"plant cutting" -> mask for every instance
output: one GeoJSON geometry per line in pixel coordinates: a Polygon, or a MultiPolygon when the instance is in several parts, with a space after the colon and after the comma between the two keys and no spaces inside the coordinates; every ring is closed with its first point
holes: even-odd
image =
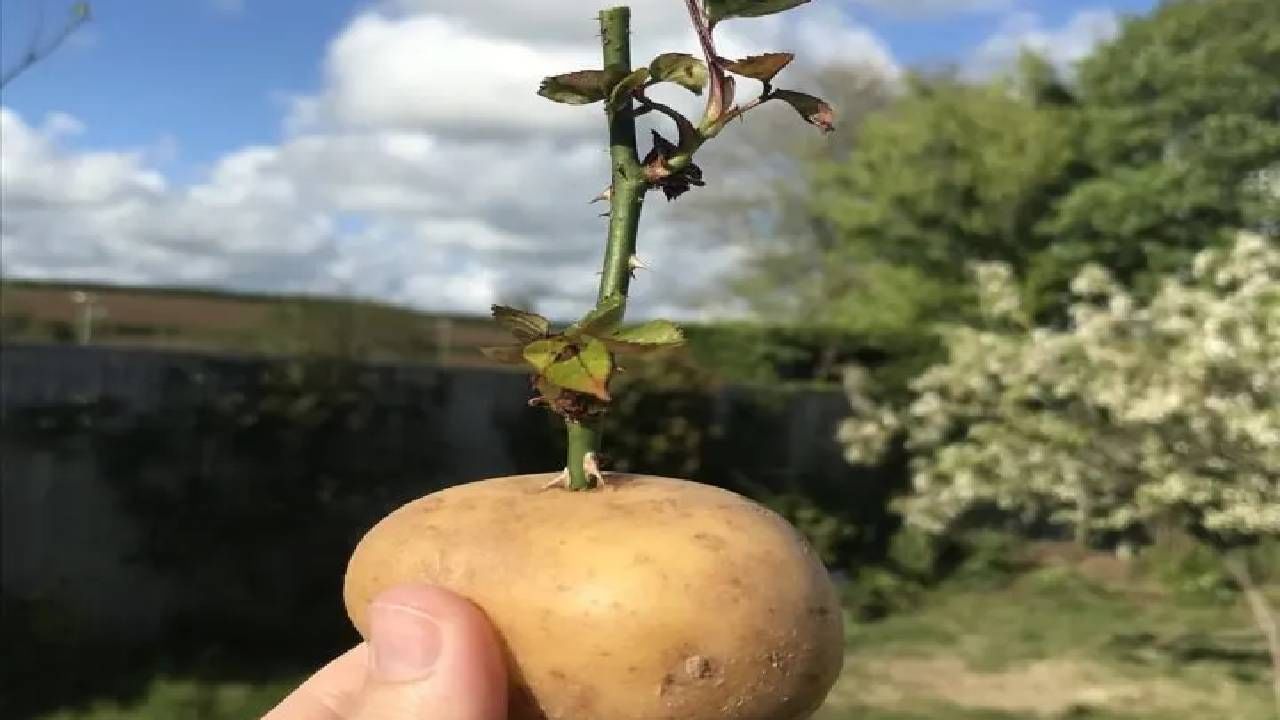
{"type": "Polygon", "coordinates": [[[343,592],[355,627],[367,637],[366,605],[381,591],[404,582],[439,584],[472,600],[488,615],[502,640],[512,681],[510,717],[514,720],[659,720],[800,720],[818,708],[840,672],[843,654],[842,621],[836,594],[823,565],[802,536],[781,517],[738,494],[687,480],[604,472],[600,465],[599,417],[610,408],[610,382],[621,356],[660,352],[684,343],[680,328],[665,319],[623,326],[636,257],[636,236],[644,198],[654,190],[671,200],[706,182],[693,156],[731,122],[768,101],[784,102],[821,130],[832,129],[833,110],[817,97],[773,86],[774,77],[795,58],[791,53],[774,52],[733,60],[717,54],[714,31],[720,22],[784,12],[808,0],[684,0],[704,57],[665,52],[641,67],[632,67],[628,7],[613,7],[599,12],[603,66],[544,78],[537,93],[555,102],[603,106],[610,147],[610,183],[597,199],[609,202],[607,240],[597,302],[580,320],[558,331],[547,318],[525,310],[495,305],[492,315],[515,337],[512,345],[485,350],[490,357],[530,369],[534,396],[531,401],[564,419],[568,452],[562,472],[491,479],[453,487],[411,502],[384,518],[360,541],[350,561],[343,592]],[[647,94],[659,83],[673,83],[707,99],[697,122],[647,94]],[[672,123],[671,138],[654,129],[646,154],[639,153],[635,118],[649,113],[672,123]],[[736,103],[738,79],[757,81],[762,91],[747,102],[736,103]]]}

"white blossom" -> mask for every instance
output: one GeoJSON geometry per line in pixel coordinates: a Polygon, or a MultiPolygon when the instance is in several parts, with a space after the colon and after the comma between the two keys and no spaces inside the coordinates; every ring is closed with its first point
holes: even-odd
{"type": "Polygon", "coordinates": [[[914,493],[900,503],[910,522],[938,532],[975,504],[988,503],[1019,513],[1100,527],[1127,528],[1173,512],[1211,532],[1249,536],[1280,533],[1280,249],[1274,239],[1242,232],[1232,247],[1199,252],[1186,276],[1165,278],[1149,302],[1140,303],[1099,266],[1085,267],[1070,285],[1078,300],[1071,308],[1068,328],[1027,328],[1013,273],[1007,266],[985,263],[972,268],[986,324],[980,327],[952,327],[945,332],[948,360],[924,372],[910,386],[916,397],[904,408],[881,407],[867,397],[864,384],[848,386],[854,415],[842,425],[839,436],[852,462],[873,462],[900,432],[911,452],[914,493]]]}

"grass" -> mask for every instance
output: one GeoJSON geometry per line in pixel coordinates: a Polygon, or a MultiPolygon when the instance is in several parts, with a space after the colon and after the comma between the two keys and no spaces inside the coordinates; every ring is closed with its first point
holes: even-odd
{"type": "Polygon", "coordinates": [[[74,710],[63,710],[42,716],[39,720],[252,720],[260,717],[275,705],[296,683],[282,681],[262,684],[228,683],[216,683],[160,676],[153,679],[148,689],[139,701],[124,704],[110,700],[97,701],[85,708],[74,710]]]}
{"type": "MultiPolygon", "coordinates": [[[[965,582],[963,578],[926,594],[916,608],[876,622],[847,624],[848,651],[843,675],[816,720],[1274,720],[1268,685],[1268,661],[1243,607],[1233,602],[1179,599],[1141,580],[1118,577],[1099,579],[1071,564],[1053,562],[999,581],[965,582]]],[[[260,685],[202,683],[179,678],[157,677],[141,700],[127,706],[103,701],[81,710],[48,714],[39,720],[220,720],[258,718],[296,683],[283,681],[260,685]]]]}
{"type": "Polygon", "coordinates": [[[1270,700],[1267,656],[1243,608],[1237,604],[1180,599],[1138,580],[1104,582],[1086,576],[1070,565],[1050,565],[1021,574],[998,587],[945,588],[928,594],[917,609],[872,623],[849,623],[846,668],[834,692],[814,720],[1086,720],[1201,720],[1207,718],[1271,720],[1276,716],[1270,700]]]}

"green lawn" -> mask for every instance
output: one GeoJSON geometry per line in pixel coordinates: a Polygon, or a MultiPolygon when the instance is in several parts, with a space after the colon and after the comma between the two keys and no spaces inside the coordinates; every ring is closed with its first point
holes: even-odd
{"type": "Polygon", "coordinates": [[[1273,720],[1276,716],[1270,701],[1268,659],[1243,607],[1232,603],[1180,600],[1138,581],[1108,582],[1086,578],[1071,567],[1055,566],[1036,569],[1001,587],[950,589],[927,596],[919,609],[871,624],[850,624],[844,675],[816,720],[1020,720],[1034,718],[1112,720],[1273,720]]]}
{"type": "MultiPolygon", "coordinates": [[[[1271,720],[1277,716],[1270,703],[1267,659],[1245,612],[1239,603],[1179,600],[1144,581],[1091,577],[1072,566],[1057,564],[1029,571],[1007,582],[955,582],[927,594],[917,608],[874,623],[849,623],[846,667],[839,683],[815,720],[1271,720]]],[[[83,710],[46,715],[41,720],[237,720],[258,717],[285,693],[292,683],[283,681],[267,685],[203,684],[178,678],[156,678],[142,700],[126,706],[104,702],[83,710]]]]}

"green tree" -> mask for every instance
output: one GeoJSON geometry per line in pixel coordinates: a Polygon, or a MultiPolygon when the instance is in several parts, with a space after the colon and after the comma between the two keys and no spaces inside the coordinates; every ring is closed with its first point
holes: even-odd
{"type": "Polygon", "coordinates": [[[914,491],[900,504],[908,521],[926,530],[945,532],[976,508],[994,507],[1032,519],[1046,519],[1076,528],[1078,540],[1087,543],[1091,529],[1155,531],[1162,523],[1186,527],[1207,547],[1219,551],[1245,594],[1272,655],[1276,696],[1280,705],[1280,629],[1265,596],[1258,590],[1239,548],[1280,536],[1280,244],[1254,233],[1241,233],[1232,248],[1201,250],[1188,272],[1165,278],[1150,300],[1144,302],[1101,267],[1090,264],[1071,282],[1075,298],[1067,328],[1035,327],[1019,299],[1010,267],[999,263],[977,264],[975,273],[985,321],[978,326],[959,325],[947,331],[948,360],[928,370],[912,383],[914,398],[907,407],[877,404],[862,389],[857,371],[850,374],[850,402],[856,413],[838,432],[852,463],[875,462],[895,435],[906,435],[914,491]]]}
{"type": "Polygon", "coordinates": [[[889,81],[875,68],[860,66],[831,66],[812,72],[804,79],[841,110],[841,119],[834,131],[820,137],[783,132],[794,120],[786,107],[762,107],[751,124],[735,125],[730,131],[738,141],[710,147],[704,164],[711,175],[728,174],[728,181],[704,189],[676,208],[682,219],[698,227],[697,236],[743,250],[743,262],[727,280],[728,295],[762,320],[792,324],[844,324],[838,308],[826,300],[842,294],[848,281],[844,266],[831,260],[839,238],[828,220],[813,210],[811,199],[816,189],[811,168],[816,163],[847,157],[858,145],[864,118],[893,102],[889,81]]]}
{"type": "Polygon", "coordinates": [[[718,303],[726,297],[748,311],[758,320],[787,327],[803,327],[819,342],[813,376],[817,379],[838,379],[838,367],[850,344],[845,332],[852,326],[848,304],[838,300],[847,296],[854,269],[838,260],[839,234],[829,220],[814,210],[815,177],[811,171],[815,164],[846,157],[858,146],[864,119],[893,102],[892,84],[878,68],[855,65],[837,65],[809,71],[804,80],[841,110],[840,122],[833,131],[820,137],[783,132],[794,120],[790,108],[764,106],[750,124],[736,124],[728,130],[737,142],[709,147],[704,164],[710,176],[728,175],[724,181],[704,189],[676,208],[681,219],[696,228],[689,235],[740,250],[741,261],[722,286],[708,293],[708,299],[718,303]]]}
{"type": "Polygon", "coordinates": [[[1057,280],[1069,277],[1083,262],[1098,262],[1123,280],[1137,276],[1141,289],[1151,291],[1150,277],[1181,264],[1204,245],[1229,239],[1234,228],[1249,227],[1275,234],[1280,216],[1280,201],[1274,180],[1280,162],[1280,4],[1272,0],[1169,0],[1147,17],[1129,20],[1115,40],[1102,46],[1080,65],[1077,87],[1081,155],[1089,164],[1088,175],[1062,198],[1044,229],[1056,238],[1057,280]]]}
{"type": "Polygon", "coordinates": [[[1028,61],[1025,72],[1012,80],[976,86],[951,78],[911,78],[906,94],[888,109],[868,120],[858,147],[850,157],[818,166],[814,211],[835,226],[840,238],[836,260],[855,271],[855,280],[841,300],[852,326],[868,329],[918,328],[967,306],[963,299],[964,266],[969,260],[1001,260],[1025,271],[1052,242],[1037,228],[1077,170],[1071,123],[1073,105],[1049,92],[1054,86],[1041,64],[1028,61]]]}
{"type": "Polygon", "coordinates": [[[900,95],[875,107],[852,143],[833,154],[792,155],[806,180],[769,188],[768,198],[750,198],[755,213],[741,214],[756,236],[770,235],[774,242],[744,242],[747,272],[733,286],[753,310],[770,319],[826,317],[850,329],[874,333],[922,333],[937,320],[953,319],[975,310],[974,297],[964,290],[964,268],[969,261],[999,261],[1011,265],[1021,279],[1024,298],[1036,319],[1063,322],[1069,280],[1088,262],[1101,264],[1145,298],[1154,290],[1152,279],[1243,226],[1274,235],[1280,228],[1280,122],[1276,78],[1280,76],[1280,4],[1270,0],[1170,0],[1148,16],[1127,21],[1117,39],[1103,45],[1068,77],[1042,59],[1028,54],[1010,75],[987,83],[968,83],[950,76],[908,78],[900,95]]]}

